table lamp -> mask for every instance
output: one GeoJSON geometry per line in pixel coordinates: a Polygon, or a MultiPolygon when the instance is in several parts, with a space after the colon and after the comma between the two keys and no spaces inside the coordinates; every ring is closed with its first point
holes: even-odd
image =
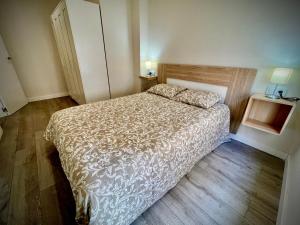
{"type": "Polygon", "coordinates": [[[145,67],[147,71],[147,75],[151,76],[155,74],[153,73],[152,68],[152,62],[148,60],[148,61],[145,62],[145,67]]]}
{"type": "Polygon", "coordinates": [[[287,84],[293,71],[293,69],[287,68],[276,68],[273,72],[270,80],[272,84],[275,84],[275,86],[273,90],[270,95],[268,89],[266,92],[266,97],[274,99],[277,99],[281,97],[276,93],[280,90],[276,90],[278,89],[278,85],[283,85],[287,84]]]}

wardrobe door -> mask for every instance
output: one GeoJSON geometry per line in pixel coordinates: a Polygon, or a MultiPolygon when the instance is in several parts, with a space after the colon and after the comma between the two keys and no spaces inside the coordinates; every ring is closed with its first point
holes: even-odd
{"type": "Polygon", "coordinates": [[[63,6],[63,2],[60,2],[51,16],[52,21],[52,25],[57,46],[62,65],[66,83],[67,85],[68,91],[70,96],[73,97],[73,87],[71,81],[70,83],[71,77],[70,79],[70,74],[68,66],[67,58],[66,57],[66,53],[64,41],[62,35],[62,30],[61,32],[62,27],[61,26],[59,17],[61,14],[63,6]]]}
{"type": "Polygon", "coordinates": [[[72,46],[75,46],[72,42],[72,35],[70,31],[67,10],[64,1],[61,1],[57,7],[51,17],[52,19],[52,24],[56,40],[59,53],[61,60],[69,94],[77,103],[81,104],[85,103],[85,100],[77,61],[76,56],[74,51],[72,51],[72,46]]]}
{"type": "Polygon", "coordinates": [[[80,0],[65,0],[67,8],[67,11],[73,38],[80,71],[86,102],[95,102],[101,100],[105,100],[110,98],[109,82],[104,47],[102,28],[100,14],[99,5],[91,2],[80,0]]]}
{"type": "Polygon", "coordinates": [[[63,12],[65,29],[65,33],[66,37],[68,40],[68,47],[67,45],[68,51],[68,55],[70,62],[72,70],[72,77],[74,84],[76,88],[76,95],[79,103],[82,104],[86,102],[83,88],[83,84],[80,73],[79,66],[75,49],[73,37],[70,25],[70,23],[67,8],[64,8],[63,12]]]}

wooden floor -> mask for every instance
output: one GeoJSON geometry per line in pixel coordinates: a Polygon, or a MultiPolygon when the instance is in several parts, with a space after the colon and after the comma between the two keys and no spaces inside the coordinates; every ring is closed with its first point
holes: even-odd
{"type": "MultiPolygon", "coordinates": [[[[221,146],[198,163],[189,174],[182,179],[179,184],[154,205],[139,217],[133,224],[137,225],[184,224],[188,225],[199,224],[211,225],[216,224],[224,225],[245,224],[260,224],[264,225],[275,224],[279,200],[284,165],[283,161],[236,141],[232,141],[221,146]]],[[[57,152],[54,146],[43,139],[43,132],[52,113],[57,110],[76,105],[69,97],[61,98],[31,103],[13,115],[0,120],[4,132],[0,145],[0,224],[13,224],[17,225],[28,224],[49,224],[53,225],[68,224],[74,224],[74,202],[69,184],[62,170],[57,152]]]]}

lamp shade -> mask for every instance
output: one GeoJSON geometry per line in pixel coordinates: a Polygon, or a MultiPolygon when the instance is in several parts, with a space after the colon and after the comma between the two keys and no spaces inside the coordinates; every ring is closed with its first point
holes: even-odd
{"type": "Polygon", "coordinates": [[[271,82],[277,84],[287,84],[293,71],[293,69],[287,68],[276,68],[273,72],[271,79],[271,82]]]}
{"type": "Polygon", "coordinates": [[[145,64],[146,69],[149,70],[152,68],[152,62],[150,61],[146,61],[145,64]]]}

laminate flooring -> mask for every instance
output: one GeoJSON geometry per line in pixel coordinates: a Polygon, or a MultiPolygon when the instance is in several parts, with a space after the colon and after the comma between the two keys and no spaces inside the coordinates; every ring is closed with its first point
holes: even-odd
{"type": "MultiPolygon", "coordinates": [[[[165,196],[146,211],[135,221],[132,225],[160,225],[164,224],[173,225],[215,225],[255,224],[260,225],[276,224],[276,220],[281,188],[284,165],[284,161],[236,141],[232,141],[222,145],[198,162],[189,174],[183,177],[176,187],[169,191],[165,196]]],[[[5,118],[0,119],[0,123],[4,131],[0,144],[0,224],[19,225],[50,224],[48,225],[74,224],[75,210],[75,205],[70,186],[61,166],[57,150],[52,144],[44,140],[43,133],[48,123],[50,117],[55,111],[76,105],[70,97],[65,97],[30,103],[14,114],[5,118]]]]}

